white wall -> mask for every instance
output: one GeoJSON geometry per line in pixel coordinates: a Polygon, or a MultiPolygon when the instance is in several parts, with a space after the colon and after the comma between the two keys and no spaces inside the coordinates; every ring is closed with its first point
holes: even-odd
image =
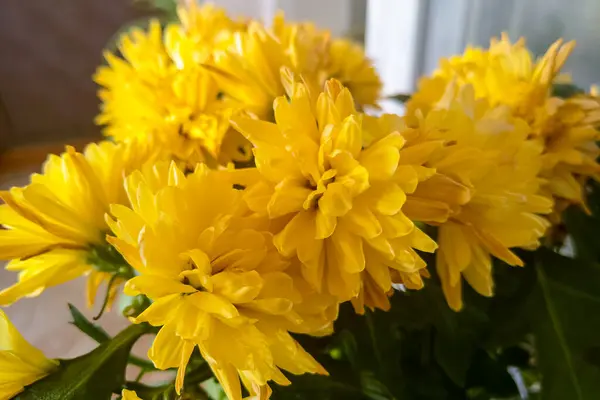
{"type": "Polygon", "coordinates": [[[213,3],[228,10],[228,12],[235,16],[244,16],[254,18],[263,19],[272,15],[273,4],[277,2],[277,0],[212,0],[208,1],[200,1],[206,3],[213,3]]]}
{"type": "Polygon", "coordinates": [[[225,8],[233,15],[241,15],[270,21],[273,16],[278,9],[284,10],[287,18],[295,21],[310,20],[322,27],[330,29],[335,36],[343,36],[362,37],[364,33],[364,25],[365,0],[211,0],[211,2],[225,8]]]}
{"type": "Polygon", "coordinates": [[[279,8],[283,9],[290,18],[296,20],[308,20],[312,21],[318,25],[330,29],[335,36],[351,36],[356,38],[364,35],[365,17],[365,0],[278,0],[277,1],[279,8]]]}
{"type": "Polygon", "coordinates": [[[384,83],[384,94],[409,93],[414,90],[414,82],[418,69],[417,59],[420,50],[418,46],[419,42],[419,25],[425,2],[421,0],[369,0],[367,4],[367,20],[365,41],[367,54],[373,61],[384,83]]]}

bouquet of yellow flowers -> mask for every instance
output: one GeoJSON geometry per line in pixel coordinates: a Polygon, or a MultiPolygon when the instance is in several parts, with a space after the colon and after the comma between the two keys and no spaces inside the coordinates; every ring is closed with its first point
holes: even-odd
{"type": "Polygon", "coordinates": [[[422,78],[401,116],[377,112],[383,84],[360,46],[308,23],[291,23],[278,14],[270,23],[233,19],[213,5],[179,8],[178,20],[165,26],[156,21],[121,36],[117,51],[105,53],[106,64],[95,75],[103,108],[95,121],[103,127],[106,140],[49,157],[41,173],[32,175],[30,184],[0,192],[0,258],[18,275],[18,283],[0,290],[0,306],[6,306],[78,277],[87,276],[87,303],[98,310],[97,320],[117,301],[131,325],[113,338],[72,306],[73,324],[100,344],[90,353],[71,360],[50,360],[23,338],[0,309],[0,399],[161,399],[489,399],[493,398],[594,399],[600,392],[599,236],[600,186],[599,148],[600,98],[556,79],[575,43],[555,42],[539,60],[528,51],[523,40],[493,39],[488,49],[468,48],[463,55],[443,59],[434,74],[422,78]],[[144,335],[154,336],[146,360],[131,355],[131,347],[144,335]],[[146,373],[171,370],[159,384],[145,380],[146,373]],[[103,304],[93,304],[99,290],[105,291],[103,304]],[[126,372],[134,367],[140,371],[135,380],[126,372]]]}

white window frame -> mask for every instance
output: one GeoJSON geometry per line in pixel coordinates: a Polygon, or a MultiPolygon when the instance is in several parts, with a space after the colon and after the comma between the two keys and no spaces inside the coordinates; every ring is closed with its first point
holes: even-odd
{"type": "Polygon", "coordinates": [[[367,19],[365,37],[366,53],[372,60],[384,83],[384,94],[389,95],[399,93],[410,93],[413,88],[413,82],[416,72],[417,66],[419,38],[419,21],[424,2],[420,0],[368,0],[367,7],[367,19]]]}
{"type": "Polygon", "coordinates": [[[367,55],[372,59],[384,83],[384,94],[410,94],[415,90],[418,77],[424,73],[430,73],[436,66],[440,57],[460,53],[464,48],[468,34],[473,7],[481,2],[476,0],[368,0],[367,7],[366,46],[367,55]]]}
{"type": "Polygon", "coordinates": [[[357,15],[361,14],[361,3],[364,9],[364,0],[206,0],[200,2],[211,2],[226,9],[234,15],[241,15],[262,20],[266,23],[270,22],[279,10],[284,10],[287,19],[298,21],[309,20],[324,28],[330,29],[335,36],[349,35],[353,37],[363,37],[365,22],[357,20],[357,15]]]}

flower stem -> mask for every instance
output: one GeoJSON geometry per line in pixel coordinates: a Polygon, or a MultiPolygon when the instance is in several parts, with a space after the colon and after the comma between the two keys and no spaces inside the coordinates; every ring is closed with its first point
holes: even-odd
{"type": "Polygon", "coordinates": [[[107,307],[110,300],[112,287],[120,276],[119,274],[114,274],[110,279],[108,283],[105,297],[101,308],[97,316],[93,317],[93,320],[96,321],[100,319],[104,313],[107,307]]]}

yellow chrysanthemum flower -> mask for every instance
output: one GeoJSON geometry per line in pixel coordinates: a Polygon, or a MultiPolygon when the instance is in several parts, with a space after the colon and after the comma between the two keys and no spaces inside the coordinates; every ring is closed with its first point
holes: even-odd
{"type": "MultiPolygon", "coordinates": [[[[536,141],[527,140],[531,130],[525,121],[513,117],[507,107],[490,108],[484,100],[475,100],[472,88],[468,85],[461,88],[457,96],[453,96],[455,85],[449,85],[448,92],[437,106],[425,116],[415,116],[415,130],[405,133],[409,148],[412,143],[434,140],[443,140],[444,146],[430,153],[425,165],[436,169],[437,173],[471,190],[469,196],[456,197],[457,201],[451,201],[451,212],[448,221],[427,221],[439,225],[438,238],[437,268],[448,303],[453,309],[458,310],[462,307],[461,292],[461,275],[479,293],[486,296],[493,296],[492,255],[511,265],[522,265],[522,261],[509,249],[516,247],[527,248],[536,248],[550,223],[538,214],[549,214],[553,203],[546,197],[539,195],[542,179],[538,178],[542,165],[542,146],[536,141]]],[[[424,184],[425,193],[418,187],[414,194],[418,201],[430,199],[433,192],[424,184]]],[[[443,196],[449,186],[439,185],[439,191],[443,196]]],[[[411,214],[409,208],[408,215],[416,219],[422,219],[411,214]]],[[[438,193],[432,200],[437,201],[441,197],[438,193]]]]}
{"type": "Polygon", "coordinates": [[[70,146],[61,156],[50,155],[43,168],[42,174],[33,174],[29,185],[22,187],[14,187],[0,194],[6,204],[0,205],[0,254],[1,260],[10,260],[6,269],[19,272],[19,283],[0,291],[0,305],[8,305],[23,297],[31,297],[40,294],[45,288],[58,285],[83,275],[89,275],[88,302],[92,303],[99,285],[117,273],[118,261],[123,259],[104,241],[108,228],[103,216],[109,209],[109,204],[121,204],[127,201],[123,185],[123,176],[144,163],[150,153],[142,146],[129,146],[102,142],[88,145],[82,155],[70,146]]]}
{"type": "Polygon", "coordinates": [[[286,23],[283,13],[279,13],[274,19],[272,30],[275,36],[281,41],[285,48],[291,49],[290,53],[293,59],[293,66],[305,65],[304,70],[308,69],[321,87],[324,85],[325,81],[332,78],[336,79],[349,89],[358,107],[371,106],[376,106],[381,94],[382,83],[372,63],[366,56],[363,47],[349,40],[341,38],[332,39],[330,31],[317,28],[314,24],[309,22],[295,23],[286,23]]]}
{"type": "Polygon", "coordinates": [[[407,192],[407,197],[402,210],[411,220],[432,223],[439,223],[446,222],[452,213],[454,213],[471,198],[471,192],[468,187],[445,175],[438,173],[434,169],[425,167],[432,156],[443,147],[445,142],[443,138],[423,134],[417,129],[411,127],[414,123],[413,118],[404,118],[394,114],[384,114],[379,117],[365,116],[363,124],[369,143],[387,132],[400,132],[407,142],[401,151],[399,165],[411,165],[418,174],[418,185],[415,191],[407,192]]]}
{"type": "Polygon", "coordinates": [[[287,68],[295,74],[302,76],[308,85],[315,88],[319,85],[317,75],[320,61],[319,50],[312,47],[315,41],[306,38],[304,27],[300,25],[284,39],[285,43],[257,22],[251,22],[247,32],[237,34],[235,47],[225,51],[215,53],[214,65],[204,66],[211,71],[224,93],[247,111],[261,119],[273,120],[272,107],[275,98],[285,94],[285,88],[280,78],[281,68],[287,68]]]}
{"type": "Polygon", "coordinates": [[[329,59],[327,69],[327,78],[334,78],[340,81],[343,85],[349,89],[355,101],[360,107],[369,106],[377,106],[380,98],[383,84],[372,63],[366,56],[363,47],[347,39],[333,39],[329,48],[329,59]]]}
{"type": "Polygon", "coordinates": [[[178,57],[173,58],[178,65],[185,63],[201,63],[209,59],[215,49],[225,49],[234,44],[234,32],[247,30],[247,23],[243,21],[233,21],[224,10],[209,3],[200,6],[195,2],[186,2],[186,6],[180,5],[177,9],[180,24],[172,24],[166,28],[166,38],[169,42],[166,48],[177,49],[178,57]]]}
{"type": "Polygon", "coordinates": [[[249,215],[240,191],[236,190],[223,172],[211,171],[200,163],[195,172],[186,176],[173,164],[162,163],[142,172],[135,172],[126,180],[132,208],[116,205],[110,209],[116,220],[108,219],[116,237],[109,239],[140,275],[127,282],[125,292],[131,295],[146,294],[154,303],[136,318],[134,322],[148,322],[155,326],[162,326],[148,354],[159,369],[178,367],[177,390],[181,390],[187,363],[194,348],[198,346],[203,357],[210,365],[231,400],[241,399],[240,377],[250,394],[267,393],[270,380],[284,385],[290,383],[279,368],[295,373],[327,373],[290,335],[288,331],[304,332],[309,328],[318,334],[328,333],[338,310],[334,300],[312,306],[303,302],[303,288],[298,285],[298,278],[287,272],[289,262],[281,259],[272,242],[272,235],[257,228],[265,223],[249,215]]]}
{"type": "MultiPolygon", "coordinates": [[[[121,58],[109,52],[104,53],[109,66],[99,67],[94,79],[102,88],[98,93],[103,102],[101,113],[95,121],[104,127],[104,134],[120,142],[134,139],[151,140],[175,158],[192,166],[199,162],[206,162],[212,165],[248,159],[249,149],[241,136],[229,128],[228,120],[235,110],[220,94],[220,89],[210,75],[200,64],[206,61],[214,49],[198,38],[200,27],[190,26],[190,37],[184,28],[174,25],[167,28],[164,38],[158,21],[152,21],[147,33],[137,29],[122,37],[120,46],[121,58]]],[[[187,19],[202,23],[208,15],[191,13],[187,19]]],[[[214,18],[220,19],[221,13],[215,13],[214,18]]]]}
{"type": "Polygon", "coordinates": [[[407,106],[409,115],[414,115],[417,109],[426,114],[442,98],[449,83],[453,82],[459,86],[472,85],[476,98],[485,99],[492,107],[500,105],[508,106],[514,116],[524,119],[532,128],[530,138],[541,142],[544,147],[542,174],[547,182],[543,190],[554,195],[556,205],[553,220],[558,222],[560,212],[570,204],[584,205],[585,194],[582,185],[588,177],[599,178],[600,167],[596,162],[599,152],[596,143],[599,137],[596,129],[600,124],[600,107],[597,99],[589,96],[579,96],[564,100],[551,96],[552,85],[574,46],[574,41],[563,44],[561,39],[552,45],[543,57],[536,61],[525,45],[524,38],[512,44],[505,34],[500,40],[493,39],[489,49],[468,48],[463,55],[441,60],[440,68],[430,77],[422,78],[418,92],[414,94],[407,106]]]}
{"type": "Polygon", "coordinates": [[[286,23],[282,13],[274,19],[272,29],[267,29],[257,23],[251,23],[247,32],[238,34],[236,47],[223,52],[217,52],[214,65],[207,65],[219,83],[224,92],[260,119],[273,121],[272,106],[275,99],[286,94],[286,84],[279,79],[281,69],[291,70],[291,75],[298,77],[316,94],[328,79],[334,77],[349,87],[358,106],[375,105],[382,86],[380,80],[361,47],[343,39],[331,40],[329,31],[317,29],[312,23],[286,23]]]}
{"type": "MultiPolygon", "coordinates": [[[[331,33],[327,30],[319,29],[314,23],[310,22],[291,23],[285,20],[284,12],[279,11],[273,20],[272,25],[269,31],[281,44],[285,50],[291,64],[294,68],[309,72],[312,76],[316,77],[320,70],[325,68],[328,61],[331,38],[331,33]]],[[[324,78],[324,74],[323,76],[318,78],[324,78]]]]}
{"type": "Polygon", "coordinates": [[[377,297],[372,288],[384,295],[391,290],[390,267],[416,287],[422,286],[419,272],[426,265],[412,248],[433,252],[436,244],[419,230],[401,211],[407,192],[414,191],[420,177],[418,166],[398,165],[405,140],[398,132],[388,131],[366,145],[367,138],[362,126],[363,116],[356,112],[352,95],[337,80],[330,80],[315,102],[304,84],[294,84],[288,97],[279,97],[274,104],[275,123],[239,117],[231,122],[253,144],[258,178],[246,189],[244,197],[252,211],[270,217],[277,228],[274,242],[282,255],[297,256],[302,263],[302,275],[316,290],[335,295],[341,302],[356,298],[358,311],[362,310],[363,290],[369,289],[368,298],[377,297]]]}
{"type": "Polygon", "coordinates": [[[419,90],[411,98],[407,105],[410,114],[417,109],[425,112],[434,107],[446,92],[446,86],[452,81],[459,85],[472,85],[476,98],[485,98],[491,106],[505,105],[510,107],[513,114],[530,122],[534,120],[537,108],[544,105],[550,94],[553,82],[574,47],[575,42],[569,42],[563,45],[561,40],[556,41],[541,59],[536,60],[527,48],[523,37],[513,45],[505,33],[500,40],[493,38],[489,50],[474,48],[468,48],[463,55],[441,60],[439,69],[434,72],[431,77],[423,77],[419,84],[419,90]]]}
{"type": "Polygon", "coordinates": [[[600,138],[600,133],[597,129],[600,125],[600,99],[586,95],[578,95],[572,98],[562,99],[554,97],[547,100],[545,106],[538,110],[534,128],[538,133],[533,139],[542,142],[544,147],[542,177],[547,180],[544,190],[555,197],[555,212],[552,220],[557,223],[560,219],[560,213],[570,204],[582,205],[586,210],[584,183],[590,177],[600,181],[600,166],[597,162],[600,152],[597,142],[600,138]]]}
{"type": "Polygon", "coordinates": [[[57,361],[47,359],[41,351],[34,347],[25,340],[13,325],[4,312],[0,308],[0,400],[7,400],[12,398],[24,390],[24,387],[29,385],[53,372],[59,365],[57,361]]]}

